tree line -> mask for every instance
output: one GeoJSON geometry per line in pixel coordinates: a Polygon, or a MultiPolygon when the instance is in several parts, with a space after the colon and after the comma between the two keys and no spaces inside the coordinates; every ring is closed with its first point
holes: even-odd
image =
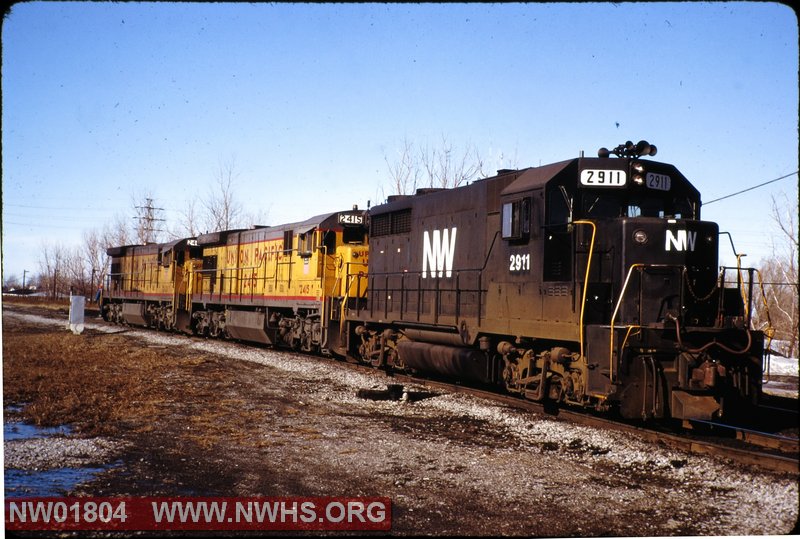
{"type": "Polygon", "coordinates": [[[4,276],[3,285],[4,292],[12,289],[26,293],[34,292],[52,298],[59,298],[78,295],[93,299],[98,289],[105,281],[109,268],[107,249],[114,246],[151,243],[196,236],[201,233],[245,227],[252,223],[263,219],[263,213],[247,214],[235,191],[238,175],[234,158],[221,162],[214,176],[214,183],[205,196],[197,196],[187,202],[174,222],[168,222],[160,216],[163,209],[157,207],[157,202],[151,191],[131,195],[131,215],[118,214],[100,228],[84,231],[81,244],[69,246],[62,243],[43,242],[40,247],[38,259],[38,271],[24,276],[12,275],[4,276]]]}

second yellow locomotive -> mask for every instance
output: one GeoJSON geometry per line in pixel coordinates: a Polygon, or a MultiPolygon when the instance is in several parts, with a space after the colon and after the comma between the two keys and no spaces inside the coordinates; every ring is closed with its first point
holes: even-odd
{"type": "Polygon", "coordinates": [[[345,309],[359,309],[365,300],[368,255],[366,214],[356,209],[320,215],[299,223],[210,233],[169,243],[116,247],[108,250],[112,266],[102,305],[103,316],[110,320],[212,336],[222,336],[309,351],[327,353],[339,346],[342,314],[345,309]]]}

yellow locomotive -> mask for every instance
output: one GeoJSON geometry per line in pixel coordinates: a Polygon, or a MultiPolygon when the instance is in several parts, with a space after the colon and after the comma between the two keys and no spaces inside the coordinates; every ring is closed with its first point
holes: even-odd
{"type": "Polygon", "coordinates": [[[168,243],[117,247],[107,249],[111,260],[111,270],[102,301],[102,314],[107,320],[181,331],[215,337],[226,337],[314,352],[331,353],[340,348],[342,321],[348,309],[359,310],[365,305],[368,256],[366,212],[356,209],[320,215],[302,222],[209,233],[168,243]]]}

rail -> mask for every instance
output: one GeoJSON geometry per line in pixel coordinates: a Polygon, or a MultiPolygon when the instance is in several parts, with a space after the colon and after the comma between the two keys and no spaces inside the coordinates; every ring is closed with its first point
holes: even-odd
{"type": "MultiPolygon", "coordinates": [[[[160,276],[161,270],[151,267],[145,269],[129,272],[110,273],[106,275],[105,280],[104,292],[110,299],[114,297],[114,292],[124,297],[126,293],[147,293],[141,288],[148,287],[155,288],[164,283],[171,285],[171,281],[160,281],[160,276]]],[[[157,291],[169,296],[172,291],[157,291]]],[[[158,266],[157,264],[149,265],[145,266],[158,266]]]]}
{"type": "Polygon", "coordinates": [[[440,324],[444,318],[451,317],[456,325],[466,316],[475,315],[480,323],[482,313],[481,303],[486,292],[483,288],[483,269],[453,270],[451,285],[443,285],[442,278],[422,278],[422,271],[412,272],[400,272],[370,273],[369,278],[370,301],[369,307],[371,317],[382,309],[384,319],[391,313],[397,312],[399,319],[421,322],[425,316],[433,317],[433,324],[440,324]]]}
{"type": "MultiPolygon", "coordinates": [[[[629,268],[610,320],[609,353],[609,379],[614,382],[614,358],[615,326],[619,312],[628,291],[628,287],[634,270],[638,270],[640,274],[647,269],[654,268],[665,268],[680,269],[680,306],[684,306],[684,289],[688,291],[696,301],[707,301],[718,291],[717,324],[721,328],[724,322],[723,318],[728,311],[725,302],[726,279],[727,271],[732,270],[736,271],[737,278],[735,282],[738,294],[742,300],[742,308],[741,312],[745,328],[748,332],[748,343],[752,326],[753,275],[758,274],[762,297],[766,306],[766,298],[760,272],[753,268],[742,268],[740,264],[735,267],[721,266],[717,282],[708,294],[702,297],[698,297],[692,287],[691,282],[688,278],[688,269],[685,265],[673,264],[653,264],[633,263],[629,268]],[[745,287],[743,272],[748,271],[749,278],[745,287]]],[[[638,324],[625,324],[628,330],[622,347],[623,349],[633,328],[640,328],[642,324],[642,315],[640,311],[638,324]]],[[[773,330],[767,313],[768,327],[765,333],[771,341],[773,330]]],[[[725,349],[732,353],[742,353],[743,351],[725,349]]],[[[638,282],[641,289],[642,280],[638,282]]]]}
{"type": "MultiPolygon", "coordinates": [[[[797,456],[796,443],[788,438],[782,448],[790,454],[776,454],[761,449],[771,445],[764,440],[770,438],[784,444],[783,437],[770,435],[760,437],[737,435],[737,441],[733,442],[722,437],[714,437],[710,439],[699,438],[689,430],[665,431],[657,424],[648,427],[632,422],[619,421],[560,406],[556,412],[559,419],[582,425],[621,432],[635,436],[645,441],[698,455],[708,455],[733,461],[762,470],[769,470],[781,472],[800,473],[800,463],[797,456]],[[758,448],[746,447],[747,443],[758,448]]],[[[407,374],[393,373],[392,378],[395,382],[415,383],[430,388],[475,396],[504,404],[515,408],[550,415],[555,412],[545,404],[523,399],[517,396],[498,393],[470,386],[429,379],[407,374]]],[[[350,364],[344,364],[350,368],[361,368],[365,370],[373,368],[350,364]]]]}
{"type": "MultiPolygon", "coordinates": [[[[318,284],[324,289],[326,272],[322,270],[322,275],[306,279],[299,279],[293,276],[292,270],[294,265],[292,260],[275,260],[274,271],[267,274],[266,257],[262,257],[258,265],[250,266],[201,269],[193,269],[190,273],[195,276],[199,275],[200,279],[193,281],[193,288],[190,292],[194,301],[204,302],[216,300],[220,301],[225,297],[235,298],[239,301],[248,300],[253,301],[256,297],[256,292],[260,289],[266,292],[267,284],[271,282],[276,288],[280,284],[284,284],[288,287],[292,286],[292,281],[313,283],[318,284]],[[204,282],[208,276],[209,292],[204,291],[205,286],[204,282]],[[252,272],[249,276],[244,272],[252,272]]],[[[280,253],[289,257],[297,250],[287,250],[280,253]]],[[[323,245],[322,257],[328,257],[323,245]]]]}
{"type": "MultiPolygon", "coordinates": [[[[726,270],[736,270],[737,279],[736,284],[742,299],[747,329],[752,328],[753,296],[753,289],[754,285],[753,278],[754,273],[758,278],[758,286],[764,307],[764,311],[766,318],[766,326],[761,330],[767,337],[766,350],[769,351],[775,334],[775,328],[773,327],[768,303],[765,292],[763,279],[760,270],[753,268],[742,268],[740,263],[742,255],[737,255],[737,265],[735,268],[731,267],[721,267],[721,277],[722,287],[726,282],[726,270]],[[744,285],[743,271],[747,271],[748,275],[747,288],[747,295],[744,291],[744,285]]],[[[767,352],[766,371],[765,381],[770,381],[770,360],[771,356],[767,352]]]]}
{"type": "MultiPolygon", "coordinates": [[[[682,294],[686,267],[682,265],[670,264],[653,264],[635,263],[630,266],[610,320],[609,368],[609,378],[611,382],[615,382],[614,373],[614,351],[615,321],[626,294],[630,280],[634,270],[638,269],[640,273],[648,268],[665,268],[682,269],[681,274],[681,284],[680,288],[682,294]]],[[[633,328],[641,327],[641,312],[639,318],[639,324],[627,324],[628,331],[625,339],[625,343],[633,328]]],[[[681,305],[684,304],[681,297],[681,305]]]]}
{"type": "Polygon", "coordinates": [[[584,358],[584,337],[585,331],[584,318],[586,303],[586,298],[590,274],[592,258],[595,244],[596,226],[594,222],[586,220],[579,220],[574,222],[574,224],[583,225],[590,225],[592,228],[592,233],[589,253],[587,261],[586,270],[583,286],[580,315],[579,327],[580,335],[580,357],[584,358]]]}
{"type": "MultiPolygon", "coordinates": [[[[363,271],[351,272],[351,266],[359,266],[364,268],[366,264],[349,262],[345,264],[344,280],[345,284],[340,306],[339,321],[339,327],[340,335],[344,337],[347,310],[350,300],[353,284],[356,283],[355,306],[356,311],[355,315],[359,318],[362,307],[360,300],[366,292],[366,288],[362,291],[361,283],[368,278],[363,271]]],[[[337,283],[341,278],[341,273],[337,279],[337,283]]],[[[336,289],[336,284],[333,288],[336,289]]]]}
{"type": "Polygon", "coordinates": [[[401,272],[372,272],[368,275],[369,303],[370,316],[374,316],[379,299],[383,305],[384,319],[388,316],[390,303],[394,302],[393,296],[394,292],[400,292],[400,320],[408,313],[413,314],[418,322],[422,321],[422,316],[430,311],[434,324],[440,325],[440,317],[452,316],[456,325],[465,317],[464,310],[470,305],[475,305],[471,315],[475,316],[479,325],[483,316],[482,303],[487,292],[483,284],[483,274],[489,262],[500,232],[496,231],[485,257],[482,267],[451,271],[456,280],[454,286],[442,288],[440,277],[431,277],[436,281],[434,286],[422,287],[422,271],[410,272],[406,270],[401,272]],[[452,313],[443,312],[442,296],[449,293],[455,295],[452,313]],[[426,296],[429,292],[434,294],[430,307],[423,312],[426,296]],[[416,276],[416,287],[405,286],[409,276],[416,276]],[[390,278],[400,279],[400,286],[390,286],[390,278]],[[465,276],[473,276],[471,286],[461,284],[469,277],[465,276]],[[383,277],[383,286],[378,286],[377,277],[383,277]],[[474,293],[474,302],[463,299],[474,293]],[[409,293],[415,293],[415,302],[411,302],[409,293]]]}

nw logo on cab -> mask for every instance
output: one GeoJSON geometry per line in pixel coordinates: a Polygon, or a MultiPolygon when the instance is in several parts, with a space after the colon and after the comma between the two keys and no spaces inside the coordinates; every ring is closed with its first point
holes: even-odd
{"type": "Polygon", "coordinates": [[[451,277],[452,271],[455,247],[457,229],[454,227],[449,230],[433,230],[431,235],[428,231],[424,231],[423,240],[423,257],[422,278],[427,278],[429,269],[432,277],[451,277]]]}
{"type": "Polygon", "coordinates": [[[670,230],[666,230],[665,249],[666,251],[670,251],[672,246],[677,251],[694,251],[696,242],[697,232],[688,232],[685,230],[678,230],[676,235],[670,230]]]}

